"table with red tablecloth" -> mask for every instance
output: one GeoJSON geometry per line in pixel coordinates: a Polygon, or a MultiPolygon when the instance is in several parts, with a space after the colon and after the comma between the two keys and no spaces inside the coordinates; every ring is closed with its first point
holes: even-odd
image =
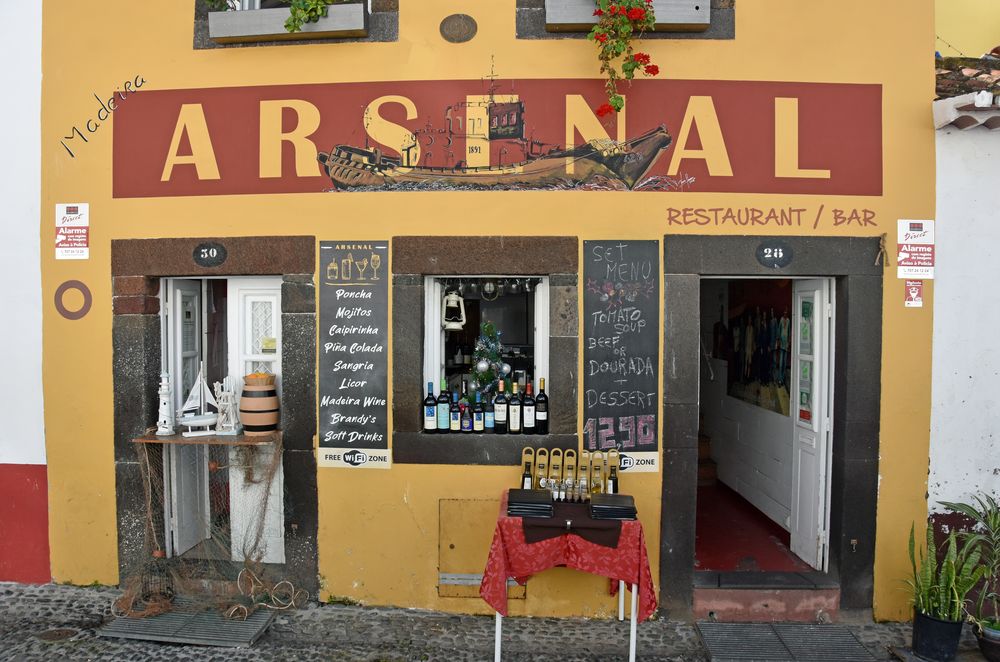
{"type": "Polygon", "coordinates": [[[480,589],[480,596],[501,615],[507,616],[507,579],[512,578],[523,585],[530,576],[552,567],[563,566],[610,578],[612,595],[617,591],[619,581],[638,588],[638,622],[643,621],[653,613],[657,606],[642,525],[638,520],[622,521],[617,547],[609,547],[591,542],[573,532],[572,526],[564,534],[534,543],[526,542],[522,517],[507,517],[507,498],[504,494],[480,589]]]}

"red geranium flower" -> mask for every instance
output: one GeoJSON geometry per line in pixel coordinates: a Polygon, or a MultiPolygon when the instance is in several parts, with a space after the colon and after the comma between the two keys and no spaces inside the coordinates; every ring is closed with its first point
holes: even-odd
{"type": "Polygon", "coordinates": [[[610,15],[614,16],[618,13],[619,7],[616,5],[610,5],[609,7],[609,11],[610,15]]]}
{"type": "Polygon", "coordinates": [[[640,21],[644,19],[646,14],[645,9],[641,8],[633,8],[629,9],[627,15],[630,20],[636,21],[640,21]]]}
{"type": "Polygon", "coordinates": [[[596,110],[596,114],[600,117],[603,117],[611,114],[615,112],[613,107],[609,104],[605,103],[596,110]]]}
{"type": "Polygon", "coordinates": [[[608,37],[609,36],[605,33],[601,33],[599,32],[595,34],[595,40],[600,43],[603,44],[607,41],[608,37]]]}
{"type": "Polygon", "coordinates": [[[645,75],[654,76],[658,75],[659,71],[658,65],[653,64],[645,66],[644,71],[645,75]]]}
{"type": "Polygon", "coordinates": [[[598,8],[593,13],[594,16],[603,16],[604,12],[602,9],[598,8]]]}
{"type": "Polygon", "coordinates": [[[639,52],[641,53],[635,53],[631,58],[638,64],[646,65],[650,63],[650,56],[647,54],[639,52]]]}

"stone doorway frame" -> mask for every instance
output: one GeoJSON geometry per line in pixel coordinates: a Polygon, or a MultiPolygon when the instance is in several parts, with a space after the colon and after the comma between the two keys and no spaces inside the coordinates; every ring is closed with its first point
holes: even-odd
{"type": "Polygon", "coordinates": [[[660,604],[676,618],[691,618],[693,598],[700,378],[700,302],[702,277],[834,277],[836,282],[835,359],[829,577],[841,587],[841,608],[872,608],[880,414],[883,271],[879,237],[850,237],[665,235],[664,240],[664,339],[663,472],[660,535],[660,604]],[[792,249],[792,262],[784,268],[767,268],[758,263],[755,252],[761,243],[777,241],[792,249]]]}

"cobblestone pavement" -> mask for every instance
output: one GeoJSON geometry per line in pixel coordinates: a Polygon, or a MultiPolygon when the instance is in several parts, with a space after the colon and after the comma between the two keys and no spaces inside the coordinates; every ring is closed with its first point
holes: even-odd
{"type": "MultiPolygon", "coordinates": [[[[0,660],[294,660],[299,659],[371,662],[451,662],[492,660],[494,621],[490,617],[456,615],[420,610],[312,604],[296,612],[281,612],[267,632],[253,649],[231,649],[163,644],[97,637],[96,629],[111,619],[109,605],[119,593],[113,588],[0,583],[0,660]],[[54,635],[64,637],[50,642],[41,634],[58,630],[54,635]]],[[[504,620],[503,659],[507,662],[542,660],[573,662],[621,660],[627,658],[628,622],[580,619],[512,618],[504,620]]],[[[708,660],[694,625],[661,619],[643,623],[638,630],[638,659],[645,661],[693,661],[708,660]]],[[[887,646],[909,644],[910,626],[906,623],[874,624],[863,614],[847,614],[843,620],[879,660],[890,659],[887,646]]],[[[959,660],[980,660],[974,639],[967,633],[959,660]]]]}

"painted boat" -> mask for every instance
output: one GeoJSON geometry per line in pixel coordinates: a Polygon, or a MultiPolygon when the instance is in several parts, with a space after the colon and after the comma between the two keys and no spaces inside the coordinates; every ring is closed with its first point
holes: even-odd
{"type": "Polygon", "coordinates": [[[630,190],[646,176],[664,150],[671,144],[671,138],[665,127],[661,125],[635,138],[622,142],[610,140],[593,140],[569,150],[556,150],[509,165],[470,167],[461,163],[453,167],[415,166],[403,165],[401,159],[384,155],[379,149],[367,149],[339,144],[328,153],[321,151],[317,157],[336,188],[346,190],[365,187],[374,188],[491,188],[532,189],[573,186],[601,179],[619,183],[630,190]]]}

